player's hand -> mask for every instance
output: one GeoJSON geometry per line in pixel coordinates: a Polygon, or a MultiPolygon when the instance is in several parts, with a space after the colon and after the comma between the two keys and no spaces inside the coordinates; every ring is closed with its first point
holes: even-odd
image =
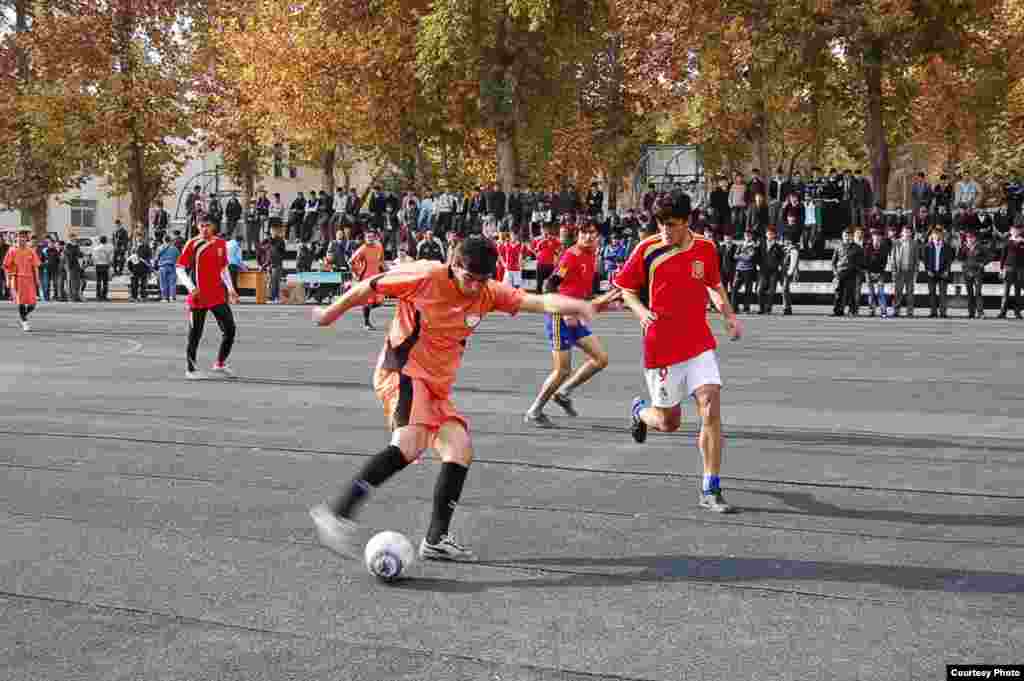
{"type": "Polygon", "coordinates": [[[646,314],[640,320],[641,327],[645,335],[658,318],[657,314],[651,310],[647,310],[646,314]]]}
{"type": "Polygon", "coordinates": [[[738,340],[742,337],[744,329],[742,321],[734,314],[726,319],[726,325],[727,331],[731,340],[738,340]]]}
{"type": "Polygon", "coordinates": [[[231,291],[228,295],[228,299],[231,304],[240,304],[240,297],[237,291],[231,291]]]}

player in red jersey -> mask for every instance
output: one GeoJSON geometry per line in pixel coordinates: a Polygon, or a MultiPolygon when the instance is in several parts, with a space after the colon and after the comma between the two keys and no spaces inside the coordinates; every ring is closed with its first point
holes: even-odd
{"type": "Polygon", "coordinates": [[[659,234],[640,242],[614,281],[622,291],[623,300],[640,321],[644,336],[644,359],[646,380],[651,396],[651,407],[641,398],[635,398],[632,407],[632,434],[637,443],[645,442],[648,426],[662,432],[673,432],[681,426],[681,402],[688,394],[693,396],[702,420],[698,444],[703,457],[704,474],[700,506],[716,512],[730,512],[735,509],[724,501],[719,480],[722,450],[720,403],[721,380],[715,351],[716,342],[707,321],[705,306],[708,292],[722,315],[731,338],[738,339],[742,334],[742,326],[729,303],[720,279],[718,253],[713,241],[689,231],[691,207],[689,196],[680,193],[660,198],[655,204],[659,234]]]}
{"type": "Polygon", "coordinates": [[[333,324],[342,314],[377,294],[398,299],[396,313],[374,374],[374,386],[393,430],[390,445],[372,457],[339,496],[329,504],[315,506],[310,512],[322,543],[342,555],[358,557],[362,551],[354,516],[370,491],[417,459],[425,448],[433,447],[443,461],[434,491],[433,511],[429,529],[418,550],[422,559],[473,560],[473,553],[450,535],[449,528],[473,455],[467,419],[459,413],[450,397],[467,340],[492,311],[514,314],[522,312],[570,314],[589,321],[596,312],[590,302],[559,295],[536,296],[492,280],[498,257],[496,248],[486,237],[470,236],[458,247],[451,266],[424,260],[400,266],[355,285],[330,307],[314,309],[314,321],[321,326],[333,324]]]}
{"type": "MultiPolygon", "coordinates": [[[[524,422],[543,427],[554,427],[543,410],[549,400],[554,400],[571,418],[578,415],[572,403],[571,392],[608,366],[608,355],[601,343],[584,322],[571,316],[552,314],[545,318],[546,333],[551,344],[553,360],[553,369],[542,386],[539,394],[524,416],[524,422]],[[578,345],[589,358],[572,374],[571,350],[578,345]]],[[[545,290],[584,300],[591,294],[596,266],[596,250],[599,233],[593,224],[584,224],[578,230],[577,243],[562,254],[558,268],[545,282],[545,290]]],[[[602,308],[619,293],[612,292],[594,302],[602,308]]]]}
{"type": "Polygon", "coordinates": [[[504,283],[517,288],[522,288],[522,260],[527,248],[520,240],[519,233],[515,230],[503,232],[503,238],[498,245],[500,261],[504,266],[504,283]]]}
{"type": "Polygon", "coordinates": [[[217,230],[213,224],[205,220],[199,225],[200,235],[187,242],[177,262],[176,269],[178,282],[189,291],[186,302],[190,312],[190,323],[186,356],[187,362],[186,379],[195,380],[207,377],[196,367],[196,354],[203,333],[207,311],[213,314],[223,335],[216,361],[211,370],[215,374],[229,378],[236,375],[227,362],[236,334],[236,326],[229,302],[237,303],[239,299],[230,276],[226,242],[217,236],[217,230]]]}
{"type": "Polygon", "coordinates": [[[543,290],[544,281],[554,271],[557,260],[562,250],[562,244],[554,232],[554,225],[544,225],[542,234],[538,238],[534,239],[528,252],[536,258],[536,274],[537,278],[536,293],[540,294],[543,290]]]}

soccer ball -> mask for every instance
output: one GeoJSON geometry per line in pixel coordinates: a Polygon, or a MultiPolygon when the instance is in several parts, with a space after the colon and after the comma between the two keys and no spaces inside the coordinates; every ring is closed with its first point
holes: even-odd
{"type": "Polygon", "coordinates": [[[377,534],[370,539],[365,548],[365,563],[369,572],[382,581],[391,582],[398,580],[413,565],[415,558],[415,552],[412,544],[407,537],[400,533],[392,531],[385,531],[377,534]]]}

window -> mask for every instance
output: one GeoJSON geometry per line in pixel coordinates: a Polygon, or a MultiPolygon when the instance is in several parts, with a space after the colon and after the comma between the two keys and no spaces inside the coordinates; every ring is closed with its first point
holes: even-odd
{"type": "Polygon", "coordinates": [[[273,150],[273,173],[275,178],[279,178],[283,177],[284,167],[284,153],[283,144],[279,143],[275,143],[273,150]]]}
{"type": "Polygon", "coordinates": [[[96,200],[87,200],[77,199],[71,201],[70,209],[71,211],[70,224],[73,227],[86,228],[95,228],[95,216],[97,205],[96,200]]]}
{"type": "Polygon", "coordinates": [[[20,227],[31,227],[32,225],[31,213],[26,210],[20,210],[20,227]]]}

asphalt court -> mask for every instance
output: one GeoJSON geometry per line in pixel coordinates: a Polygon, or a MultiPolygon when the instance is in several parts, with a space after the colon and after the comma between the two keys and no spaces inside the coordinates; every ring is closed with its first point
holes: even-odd
{"type": "MultiPolygon", "coordinates": [[[[559,428],[547,432],[523,425],[522,416],[550,365],[540,317],[489,315],[470,342],[455,401],[472,422],[476,456],[453,528],[482,558],[474,565],[419,564],[412,579],[395,586],[378,585],[358,563],[342,561],[316,544],[306,509],[335,492],[387,439],[384,418],[368,384],[384,333],[364,331],[357,311],[328,331],[311,327],[308,307],[243,305],[235,309],[240,331],[232,361],[241,379],[197,383],[184,381],[185,315],[177,304],[43,304],[33,316],[33,333],[21,333],[12,306],[0,328],[0,381],[5,418],[0,428],[0,679],[377,679],[945,679],[945,664],[1024,662],[1024,388],[1020,379],[1022,324],[1014,321],[831,319],[820,308],[792,317],[745,316],[747,338],[720,344],[726,441],[723,488],[742,513],[719,518],[696,508],[699,470],[692,405],[686,405],[684,431],[633,444],[626,419],[630,399],[643,391],[638,331],[626,313],[609,313],[594,324],[612,356],[609,368],[577,393],[578,420],[548,409],[559,428]]],[[[428,521],[437,462],[413,465],[375,494],[362,517],[366,531],[398,529],[418,543],[428,521]]],[[[220,335],[211,320],[199,354],[209,363],[220,335]]],[[[391,311],[373,313],[380,328],[391,311]]]]}

